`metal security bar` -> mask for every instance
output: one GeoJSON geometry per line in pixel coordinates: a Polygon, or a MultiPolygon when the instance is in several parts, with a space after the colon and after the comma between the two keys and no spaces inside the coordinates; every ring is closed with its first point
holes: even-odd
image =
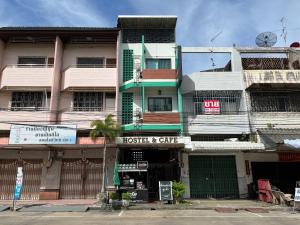
{"type": "Polygon", "coordinates": [[[242,93],[241,91],[233,91],[229,90],[227,91],[223,90],[225,91],[195,91],[194,94],[193,98],[194,112],[196,115],[200,115],[205,114],[204,105],[204,101],[207,100],[219,100],[220,108],[220,114],[237,114],[240,112],[240,108],[242,93]]]}
{"type": "Polygon", "coordinates": [[[252,92],[250,93],[251,103],[251,108],[252,112],[300,112],[300,92],[252,92]]]}
{"type": "Polygon", "coordinates": [[[74,98],[73,107],[73,111],[103,111],[103,93],[101,92],[74,92],[74,98]]]}
{"type": "Polygon", "coordinates": [[[88,159],[84,160],[80,159],[67,159],[63,160],[61,176],[60,195],[60,199],[95,199],[97,194],[100,192],[102,181],[102,159],[88,159]]]}

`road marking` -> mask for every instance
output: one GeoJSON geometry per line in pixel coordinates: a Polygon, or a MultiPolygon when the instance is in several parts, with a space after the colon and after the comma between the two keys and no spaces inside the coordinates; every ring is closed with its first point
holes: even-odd
{"type": "Polygon", "coordinates": [[[121,211],[118,215],[119,217],[122,216],[122,215],[124,211],[122,209],[121,211]]]}
{"type": "Polygon", "coordinates": [[[259,217],[265,217],[261,215],[253,212],[247,211],[248,212],[259,217]]]}

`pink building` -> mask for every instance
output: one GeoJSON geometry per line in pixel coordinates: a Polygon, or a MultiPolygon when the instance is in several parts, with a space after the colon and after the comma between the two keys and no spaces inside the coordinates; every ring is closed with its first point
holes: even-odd
{"type": "MultiPolygon", "coordinates": [[[[24,184],[21,199],[93,198],[100,190],[102,179],[102,170],[103,140],[100,138],[93,142],[89,137],[91,120],[102,119],[109,114],[116,115],[118,90],[116,88],[118,80],[118,40],[119,30],[114,28],[25,27],[0,28],[0,64],[1,68],[0,93],[0,199],[12,199],[17,166],[22,166],[24,171],[24,184]],[[9,145],[8,141],[12,124],[46,125],[55,124],[76,125],[76,144],[31,145],[27,144],[9,145]]],[[[112,168],[109,164],[114,162],[115,146],[108,150],[108,168],[112,168]]],[[[112,171],[108,169],[108,175],[112,176],[112,171]]]]}

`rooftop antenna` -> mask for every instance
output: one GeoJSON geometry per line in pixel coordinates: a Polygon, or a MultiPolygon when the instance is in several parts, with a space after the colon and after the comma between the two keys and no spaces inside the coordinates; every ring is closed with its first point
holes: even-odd
{"type": "Polygon", "coordinates": [[[215,71],[215,67],[216,65],[214,60],[214,56],[213,43],[217,38],[217,37],[221,35],[223,31],[221,31],[219,32],[210,39],[211,46],[212,46],[210,50],[211,52],[211,58],[210,58],[212,65],[213,71],[215,71]]]}
{"type": "Polygon", "coordinates": [[[281,37],[283,38],[285,43],[285,47],[286,47],[287,37],[287,21],[285,17],[282,17],[280,21],[282,26],[280,37],[281,37]]]}
{"type": "Polygon", "coordinates": [[[260,47],[271,47],[275,45],[277,41],[277,35],[275,33],[269,32],[264,32],[257,35],[257,36],[255,41],[257,46],[260,47]]]}

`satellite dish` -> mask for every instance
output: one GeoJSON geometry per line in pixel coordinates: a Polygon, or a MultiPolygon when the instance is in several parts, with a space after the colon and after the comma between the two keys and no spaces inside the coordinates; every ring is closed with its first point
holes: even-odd
{"type": "Polygon", "coordinates": [[[269,32],[264,32],[260,34],[256,37],[256,45],[259,47],[270,47],[274,46],[277,41],[277,35],[275,33],[269,32]]]}

